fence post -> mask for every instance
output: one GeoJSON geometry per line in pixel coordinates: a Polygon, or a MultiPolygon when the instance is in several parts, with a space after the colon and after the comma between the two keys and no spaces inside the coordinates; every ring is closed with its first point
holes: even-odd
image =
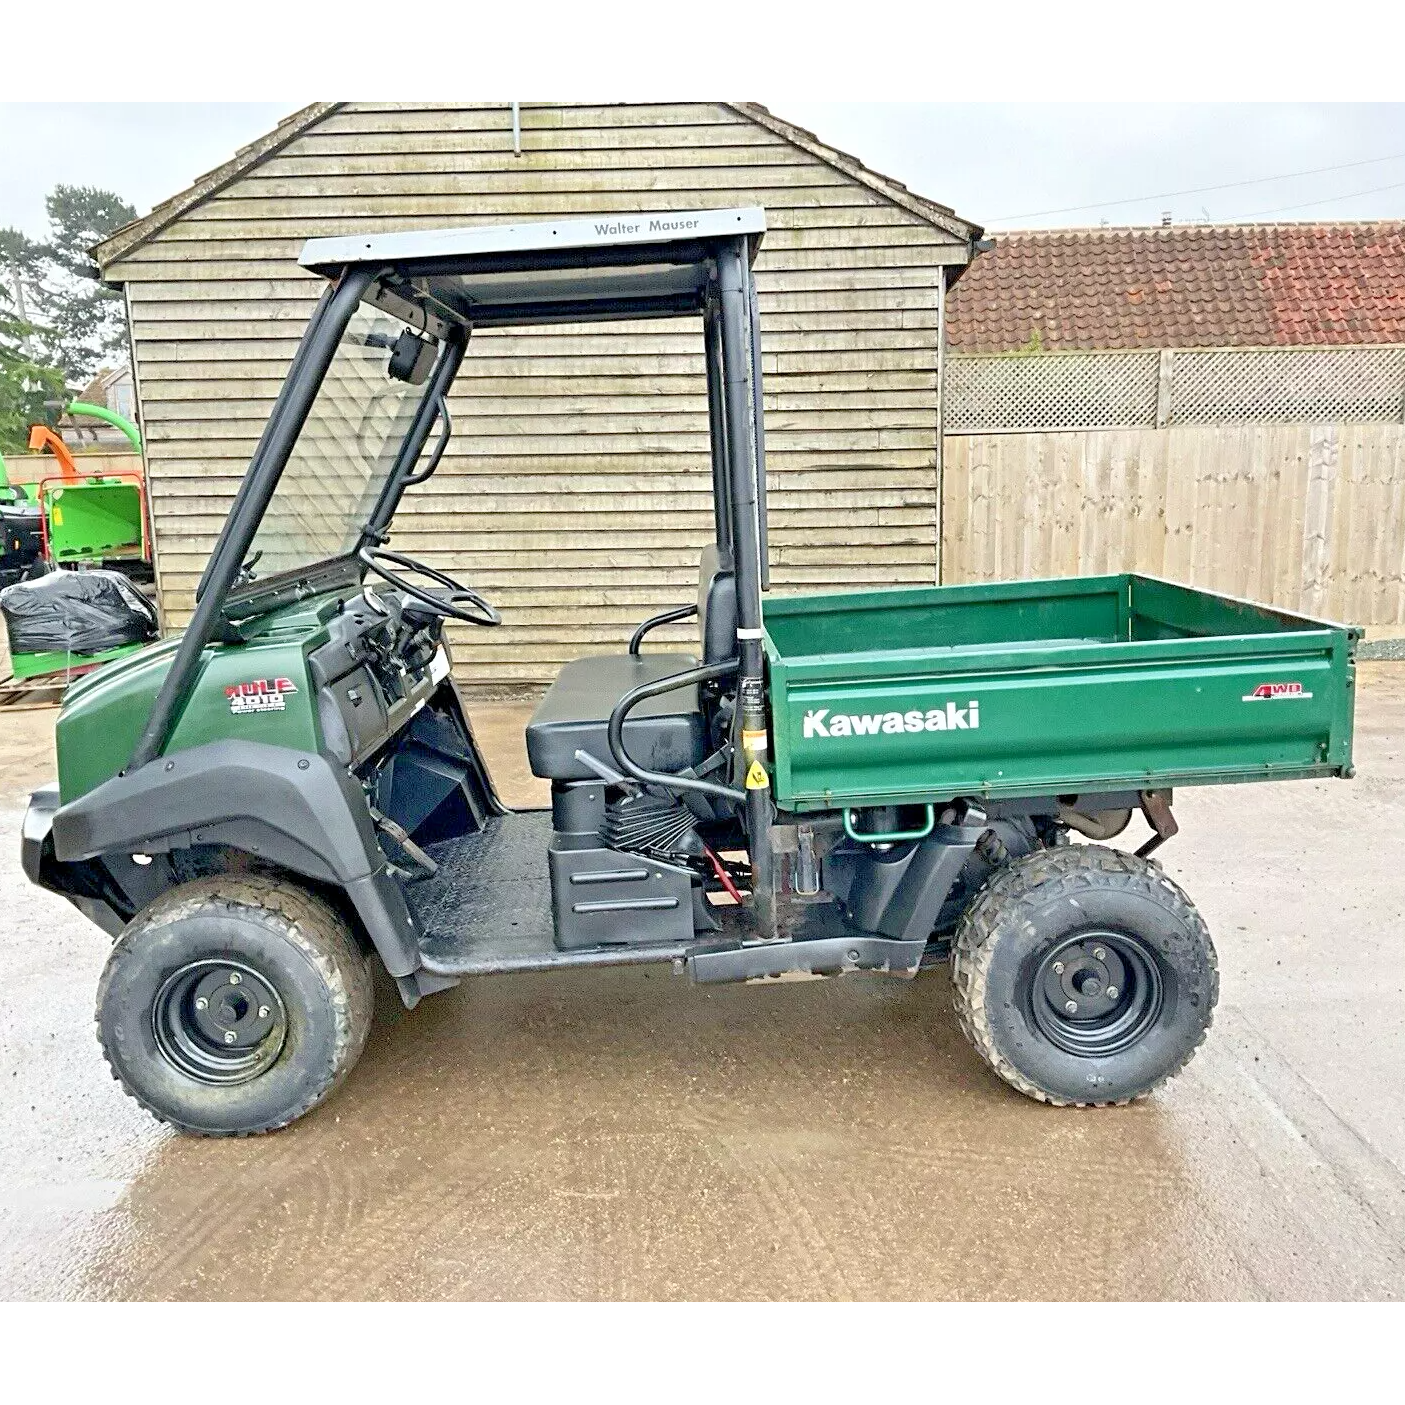
{"type": "Polygon", "coordinates": [[[1165,427],[1171,420],[1174,370],[1174,352],[1170,349],[1162,349],[1159,359],[1157,401],[1156,412],[1156,427],[1165,427]]]}

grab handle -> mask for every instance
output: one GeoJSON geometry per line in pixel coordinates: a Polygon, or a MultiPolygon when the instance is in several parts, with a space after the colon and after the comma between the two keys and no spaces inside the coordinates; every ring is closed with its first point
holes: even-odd
{"type": "Polygon", "coordinates": [[[733,802],[746,803],[746,791],[695,778],[650,771],[638,766],[625,750],[623,727],[629,712],[638,704],[648,699],[683,687],[724,677],[736,672],[739,665],[736,658],[719,663],[700,666],[641,685],[625,693],[616,704],[608,720],[607,737],[611,753],[620,770],[635,780],[673,792],[690,791],[733,802]]]}

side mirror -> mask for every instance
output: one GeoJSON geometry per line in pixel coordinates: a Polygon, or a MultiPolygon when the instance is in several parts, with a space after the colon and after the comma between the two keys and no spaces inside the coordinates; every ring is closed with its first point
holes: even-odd
{"type": "Polygon", "coordinates": [[[419,338],[411,329],[405,329],[394,342],[386,371],[390,378],[414,385],[422,385],[428,378],[437,358],[437,344],[431,340],[419,338]]]}

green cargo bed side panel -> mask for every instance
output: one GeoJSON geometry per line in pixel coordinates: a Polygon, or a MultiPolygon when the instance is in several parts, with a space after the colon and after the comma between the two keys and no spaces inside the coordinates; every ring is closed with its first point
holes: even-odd
{"type": "Polygon", "coordinates": [[[769,600],[765,607],[778,804],[800,810],[976,795],[1010,797],[1350,773],[1356,631],[1146,577],[1123,575],[1071,580],[928,588],[769,600]]]}

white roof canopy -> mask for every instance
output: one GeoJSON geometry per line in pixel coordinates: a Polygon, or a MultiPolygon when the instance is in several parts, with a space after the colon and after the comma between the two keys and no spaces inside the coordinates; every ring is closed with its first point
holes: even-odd
{"type": "Polygon", "coordinates": [[[754,206],[748,208],[628,215],[605,215],[584,219],[320,238],[307,241],[298,260],[302,266],[320,271],[360,263],[455,259],[499,253],[522,253],[551,249],[582,249],[679,242],[765,232],[765,211],[754,206]]]}
{"type": "Polygon", "coordinates": [[[764,210],[748,208],[632,215],[604,215],[587,219],[312,239],[304,246],[299,263],[332,278],[349,266],[377,266],[379,275],[366,294],[367,301],[440,336],[449,322],[486,326],[688,315],[697,311],[709,276],[708,262],[719,241],[744,238],[751,255],[766,227],[764,210]]]}

